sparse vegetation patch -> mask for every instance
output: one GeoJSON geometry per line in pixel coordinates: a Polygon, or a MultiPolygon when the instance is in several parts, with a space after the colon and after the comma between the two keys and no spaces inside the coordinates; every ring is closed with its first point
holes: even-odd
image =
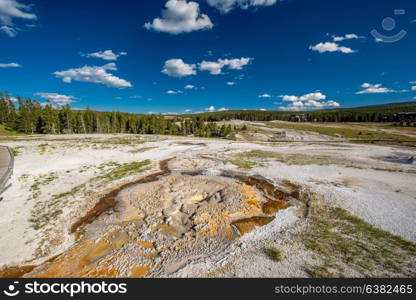
{"type": "Polygon", "coordinates": [[[397,236],[376,228],[362,220],[351,215],[343,209],[337,208],[322,207],[315,210],[308,228],[300,236],[307,249],[316,253],[323,263],[317,265],[305,267],[306,272],[313,277],[343,277],[352,271],[367,277],[416,277],[416,245],[397,236]]]}

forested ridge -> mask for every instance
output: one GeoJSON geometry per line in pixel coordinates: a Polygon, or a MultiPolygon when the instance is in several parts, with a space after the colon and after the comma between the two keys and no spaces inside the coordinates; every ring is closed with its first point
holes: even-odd
{"type": "MultiPolygon", "coordinates": [[[[84,110],[74,110],[68,105],[56,108],[49,104],[42,104],[34,99],[17,97],[15,103],[8,93],[0,94],[0,123],[10,129],[27,134],[56,134],[75,133],[79,134],[92,133],[123,133],[146,134],[191,135],[203,137],[225,137],[235,131],[246,129],[228,125],[218,125],[214,122],[237,119],[248,121],[259,121],[288,120],[294,112],[278,111],[250,111],[246,110],[217,112],[198,114],[176,115],[169,118],[161,115],[148,115],[119,112],[107,112],[93,111],[88,107],[84,110]]],[[[304,114],[307,121],[316,122],[394,122],[396,113],[416,111],[416,102],[409,102],[345,109],[299,112],[295,114],[304,114]]]]}
{"type": "MultiPolygon", "coordinates": [[[[333,109],[310,111],[288,112],[290,111],[261,111],[241,110],[205,113],[203,114],[203,118],[208,121],[216,121],[236,119],[250,121],[268,121],[277,120],[288,121],[293,114],[304,114],[307,122],[395,122],[395,114],[402,112],[416,112],[416,102],[405,102],[403,103],[394,103],[379,105],[353,108],[333,109]]],[[[188,117],[196,116],[189,113],[188,117]]]]}

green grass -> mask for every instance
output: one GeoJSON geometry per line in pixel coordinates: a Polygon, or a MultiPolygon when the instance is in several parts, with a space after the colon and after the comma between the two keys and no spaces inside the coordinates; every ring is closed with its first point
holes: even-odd
{"type": "Polygon", "coordinates": [[[382,230],[376,228],[364,221],[356,217],[352,216],[346,211],[340,208],[328,208],[324,207],[314,212],[310,225],[306,231],[300,234],[301,239],[304,243],[306,248],[318,254],[323,261],[322,265],[306,266],[305,270],[311,277],[344,277],[347,268],[352,269],[366,277],[386,277],[397,276],[412,277],[416,276],[416,245],[399,237],[382,230]]]}
{"type": "Polygon", "coordinates": [[[259,163],[252,161],[246,160],[242,158],[238,158],[234,159],[230,159],[229,162],[234,165],[241,169],[245,169],[248,170],[260,165],[259,163]]]}
{"type": "Polygon", "coordinates": [[[41,193],[40,191],[41,187],[49,184],[59,178],[58,177],[57,174],[53,172],[44,176],[40,176],[35,179],[34,183],[30,186],[30,190],[32,193],[31,199],[35,199],[39,197],[41,193]]]}
{"type": "Polygon", "coordinates": [[[53,195],[53,198],[56,199],[60,199],[72,196],[72,197],[85,188],[86,184],[81,184],[71,189],[70,191],[55,195],[53,195]]]}
{"type": "Polygon", "coordinates": [[[265,251],[267,256],[272,260],[276,262],[278,262],[282,261],[283,257],[283,256],[280,250],[276,248],[272,247],[271,248],[267,248],[265,251]]]}
{"type": "Polygon", "coordinates": [[[304,131],[311,132],[315,132],[324,135],[335,137],[340,137],[349,139],[364,140],[390,140],[398,142],[405,142],[411,139],[408,136],[380,131],[357,128],[343,124],[339,127],[328,126],[324,126],[319,124],[305,123],[298,123],[270,122],[265,125],[270,128],[291,129],[304,131]]]}
{"type": "Polygon", "coordinates": [[[19,132],[6,126],[7,125],[0,124],[0,136],[7,136],[20,135],[23,134],[19,132]]]}
{"type": "Polygon", "coordinates": [[[106,173],[95,178],[99,180],[110,181],[112,181],[117,180],[135,173],[139,173],[144,171],[147,170],[146,166],[150,165],[150,161],[148,160],[143,160],[145,161],[131,162],[133,163],[118,164],[112,169],[106,173]]]}
{"type": "Polygon", "coordinates": [[[12,153],[14,157],[15,157],[19,156],[21,152],[20,153],[20,149],[25,148],[21,146],[19,146],[17,147],[11,148],[12,153]]]}
{"type": "Polygon", "coordinates": [[[273,160],[290,165],[309,165],[313,164],[320,165],[328,165],[332,163],[336,163],[336,161],[331,161],[330,157],[324,156],[313,155],[297,154],[296,153],[290,154],[284,154],[268,151],[258,150],[254,150],[249,152],[240,153],[230,158],[229,157],[229,162],[233,164],[242,169],[251,169],[257,166],[265,166],[265,160],[273,159],[273,160]]]}

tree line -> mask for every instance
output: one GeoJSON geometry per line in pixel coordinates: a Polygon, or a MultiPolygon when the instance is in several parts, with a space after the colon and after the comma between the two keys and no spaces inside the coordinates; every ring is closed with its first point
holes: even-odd
{"type": "Polygon", "coordinates": [[[396,114],[402,112],[416,112],[416,102],[389,104],[356,108],[297,112],[275,111],[250,111],[244,110],[170,116],[133,114],[121,112],[106,112],[92,111],[89,106],[84,110],[73,110],[69,105],[54,107],[50,103],[42,104],[36,100],[29,98],[24,99],[20,97],[13,99],[8,93],[0,94],[0,123],[11,129],[28,134],[65,134],[74,133],[78,134],[95,133],[121,133],[144,134],[191,135],[202,137],[227,137],[239,130],[245,130],[246,126],[238,128],[230,125],[216,125],[220,121],[236,120],[253,121],[270,121],[275,120],[290,121],[294,114],[301,115],[303,120],[311,122],[396,122],[396,114]]]}
{"type": "Polygon", "coordinates": [[[230,135],[234,132],[243,129],[228,125],[218,126],[216,123],[204,120],[202,117],[198,116],[187,118],[168,118],[158,115],[145,115],[117,112],[104,112],[94,111],[87,107],[86,110],[72,110],[69,105],[62,106],[57,108],[48,103],[42,104],[36,100],[28,98],[24,99],[18,96],[14,102],[8,93],[4,94],[0,93],[0,123],[8,128],[27,134],[68,134],[73,133],[77,134],[98,133],[162,134],[167,135],[193,135],[201,137],[226,137],[230,135]]]}
{"type": "MultiPolygon", "coordinates": [[[[256,111],[242,110],[205,113],[201,116],[204,120],[213,122],[227,120],[231,120],[235,119],[249,121],[270,121],[274,120],[289,121],[293,118],[293,115],[301,115],[308,122],[397,122],[396,114],[403,112],[416,112],[416,102],[407,102],[364,107],[344,109],[334,109],[298,112],[276,111],[256,111]]],[[[197,116],[192,114],[186,116],[197,116]]]]}

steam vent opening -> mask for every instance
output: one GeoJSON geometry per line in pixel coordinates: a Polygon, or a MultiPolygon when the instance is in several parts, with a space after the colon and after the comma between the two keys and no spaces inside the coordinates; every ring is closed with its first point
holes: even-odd
{"type": "Polygon", "coordinates": [[[238,243],[239,239],[274,221],[277,213],[299,203],[299,187],[288,182],[274,183],[260,176],[248,176],[241,173],[212,169],[209,162],[200,169],[169,169],[178,166],[178,160],[172,159],[160,163],[161,172],[147,176],[136,182],[126,185],[102,198],[92,210],[73,224],[72,229],[77,238],[76,244],[66,252],[23,275],[27,277],[153,277],[168,276],[176,272],[190,261],[216,255],[234,243],[238,243]]]}

